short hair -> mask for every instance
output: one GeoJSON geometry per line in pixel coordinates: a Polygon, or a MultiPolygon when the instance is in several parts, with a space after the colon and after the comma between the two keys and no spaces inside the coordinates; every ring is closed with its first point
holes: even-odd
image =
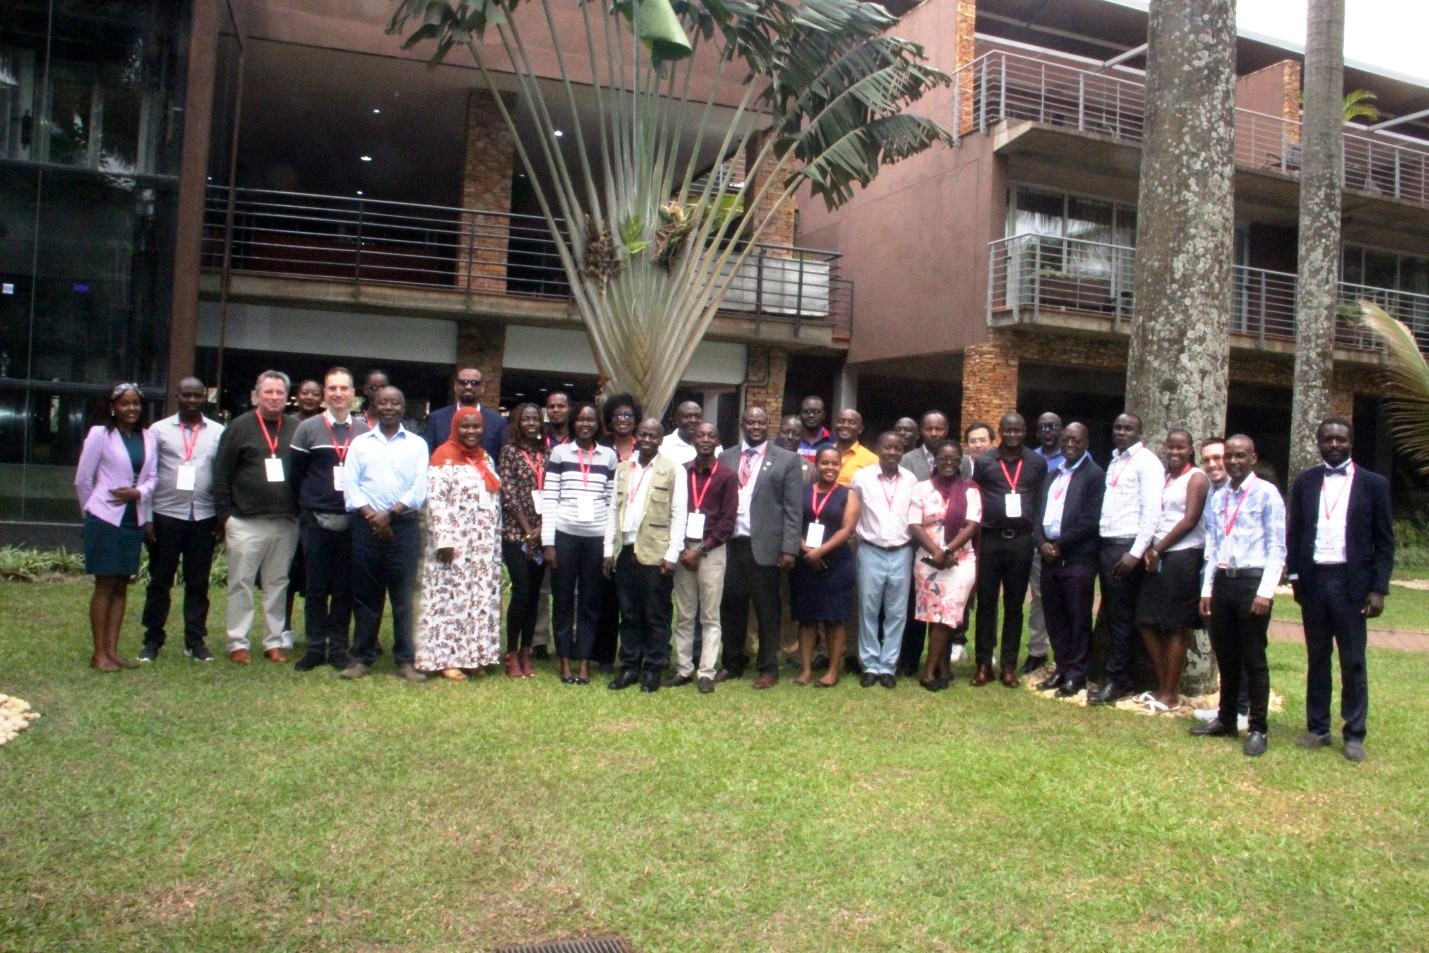
{"type": "Polygon", "coordinates": [[[1174,435],[1179,435],[1184,436],[1189,446],[1195,447],[1195,442],[1191,433],[1187,430],[1183,428],[1173,428],[1167,431],[1167,439],[1174,435]]]}
{"type": "Polygon", "coordinates": [[[959,454],[962,455],[962,447],[959,441],[951,437],[933,441],[928,449],[935,458],[945,447],[951,446],[958,450],[959,454]]]}
{"type": "Polygon", "coordinates": [[[325,385],[328,378],[336,374],[342,374],[348,377],[350,385],[355,385],[356,381],[353,377],[352,373],[348,368],[341,366],[333,366],[323,373],[323,383],[325,385]]]}
{"type": "Polygon", "coordinates": [[[975,430],[982,429],[987,431],[990,438],[996,435],[996,430],[992,425],[982,420],[974,420],[965,427],[963,435],[965,441],[969,439],[970,434],[975,430]]]}
{"type": "Polygon", "coordinates": [[[901,446],[903,445],[903,437],[894,430],[885,430],[879,434],[875,442],[875,446],[879,446],[885,439],[892,438],[901,446]]]}
{"type": "Polygon", "coordinates": [[[280,380],[284,384],[285,390],[291,390],[291,378],[285,373],[278,370],[269,369],[262,372],[257,376],[254,386],[254,390],[257,391],[265,380],[272,379],[280,380]]]}
{"type": "Polygon", "coordinates": [[[298,382],[297,386],[294,390],[301,390],[303,386],[311,383],[318,387],[321,391],[323,386],[322,383],[315,379],[307,378],[298,382]]]}
{"type": "Polygon", "coordinates": [[[1354,430],[1352,421],[1343,415],[1332,415],[1324,418],[1319,424],[1316,429],[1316,438],[1318,439],[1323,429],[1327,426],[1337,425],[1346,427],[1349,433],[1351,440],[1353,440],[1354,430]]]}
{"type": "Polygon", "coordinates": [[[930,409],[923,413],[918,420],[920,429],[923,424],[929,417],[934,416],[942,417],[945,422],[950,422],[947,414],[940,410],[936,409],[930,409]]]}
{"type": "Polygon", "coordinates": [[[614,411],[623,406],[633,409],[637,430],[643,419],[643,410],[640,403],[628,391],[609,395],[603,402],[601,419],[606,430],[611,431],[613,427],[614,411]]]}
{"type": "Polygon", "coordinates": [[[592,402],[583,402],[571,404],[568,420],[568,426],[570,426],[573,433],[573,425],[583,411],[590,408],[596,419],[597,425],[599,425],[601,420],[601,416],[597,407],[592,402]]]}
{"type": "Polygon", "coordinates": [[[546,403],[548,403],[552,398],[559,397],[564,398],[569,405],[571,403],[569,395],[563,391],[558,390],[556,391],[552,391],[547,394],[546,403]]]}
{"type": "Polygon", "coordinates": [[[1206,447],[1215,444],[1224,444],[1226,438],[1219,435],[1215,435],[1204,439],[1200,442],[1198,450],[1204,451],[1206,447]]]}
{"type": "Polygon", "coordinates": [[[819,449],[816,453],[814,458],[815,464],[822,457],[824,453],[833,453],[838,459],[842,460],[842,454],[834,444],[827,444],[819,449]]]}
{"type": "Polygon", "coordinates": [[[480,367],[473,363],[459,363],[455,365],[451,373],[451,381],[454,383],[460,376],[461,371],[469,369],[475,371],[481,375],[484,384],[485,376],[480,367]]]}
{"type": "Polygon", "coordinates": [[[373,375],[380,375],[390,382],[391,378],[387,371],[381,368],[370,368],[364,375],[363,382],[364,389],[373,375]]]}

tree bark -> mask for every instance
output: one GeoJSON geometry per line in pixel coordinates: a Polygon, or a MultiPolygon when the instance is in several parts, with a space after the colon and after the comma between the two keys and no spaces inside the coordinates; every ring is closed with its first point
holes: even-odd
{"type": "MultiPolygon", "coordinates": [[[[1127,370],[1126,408],[1142,417],[1147,441],[1155,446],[1170,427],[1185,427],[1198,439],[1221,432],[1225,425],[1229,355],[1228,331],[1233,249],[1233,165],[1235,21],[1234,0],[1152,0],[1149,9],[1145,131],[1140,173],[1135,300],[1127,370]]],[[[1189,652],[1183,691],[1197,695],[1214,691],[1218,674],[1203,630],[1189,652]]]]}
{"type": "Polygon", "coordinates": [[[1333,348],[1336,317],[1341,214],[1344,0],[1309,0],[1307,24],[1300,185],[1298,271],[1296,304],[1294,385],[1291,412],[1290,475],[1320,463],[1314,435],[1320,421],[1328,414],[1333,371],[1333,348]]]}

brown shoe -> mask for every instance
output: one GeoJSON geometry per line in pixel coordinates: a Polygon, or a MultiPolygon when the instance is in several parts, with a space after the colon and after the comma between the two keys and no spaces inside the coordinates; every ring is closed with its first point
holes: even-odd
{"type": "Polygon", "coordinates": [[[980,687],[986,685],[994,679],[993,671],[991,665],[979,663],[970,684],[975,687],[980,687]]]}
{"type": "Polygon", "coordinates": [[[754,682],[753,688],[757,690],[763,690],[772,688],[778,682],[778,676],[774,673],[761,673],[754,682]]]}
{"type": "Polygon", "coordinates": [[[287,654],[282,648],[271,648],[264,651],[264,656],[268,661],[276,663],[286,663],[289,659],[287,654]]]}
{"type": "Polygon", "coordinates": [[[505,673],[508,678],[517,679],[523,677],[521,665],[519,656],[517,652],[507,652],[505,660],[505,673]]]}
{"type": "Polygon", "coordinates": [[[229,653],[229,657],[230,661],[236,664],[249,664],[251,660],[250,652],[246,649],[238,649],[229,653]]]}
{"type": "Polygon", "coordinates": [[[1000,680],[1003,686],[1010,688],[1014,688],[1018,687],[1020,683],[1016,671],[1015,666],[1003,666],[1001,670],[1001,675],[1000,680]]]}
{"type": "Polygon", "coordinates": [[[521,677],[534,677],[535,674],[530,649],[521,649],[518,654],[518,660],[521,677]]]}

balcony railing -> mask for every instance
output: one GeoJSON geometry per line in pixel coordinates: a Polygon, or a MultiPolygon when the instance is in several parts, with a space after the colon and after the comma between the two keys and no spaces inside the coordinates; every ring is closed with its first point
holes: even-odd
{"type": "MultiPolygon", "coordinates": [[[[544,218],[533,216],[369,199],[236,188],[229,265],[236,272],[348,282],[356,285],[381,284],[529,298],[568,299],[569,286],[544,218]]],[[[839,253],[761,243],[739,268],[721,304],[720,312],[778,321],[829,326],[846,333],[851,323],[852,283],[840,276],[839,253]]],[[[210,185],[206,197],[202,266],[211,270],[223,267],[229,188],[210,185]]]]}
{"type": "MultiPolygon", "coordinates": [[[[1035,235],[1024,235],[989,243],[987,319],[991,326],[1040,322],[1050,318],[1076,318],[1104,322],[1107,330],[1128,333],[1134,305],[1135,248],[1099,242],[1035,235]]],[[[1229,331],[1243,341],[1248,338],[1259,348],[1269,341],[1294,341],[1297,276],[1292,274],[1234,265],[1229,331]]],[[[1352,306],[1362,298],[1375,302],[1410,328],[1423,350],[1429,351],[1429,296],[1341,282],[1338,287],[1339,302],[1352,306]]],[[[1377,341],[1347,312],[1336,317],[1335,346],[1346,350],[1377,351],[1377,341]]]]}
{"type": "MultiPolygon", "coordinates": [[[[955,72],[955,100],[964,110],[957,128],[985,131],[996,121],[1020,119],[1138,144],[1143,141],[1145,117],[1145,85],[1140,82],[1059,62],[993,50],[955,72]]],[[[1343,135],[1343,186],[1354,191],[1429,205],[1429,144],[1387,131],[1373,133],[1346,131],[1343,135]]],[[[1241,167],[1270,170],[1298,176],[1301,165],[1301,124],[1296,121],[1239,108],[1235,109],[1235,162],[1241,167]]]]}

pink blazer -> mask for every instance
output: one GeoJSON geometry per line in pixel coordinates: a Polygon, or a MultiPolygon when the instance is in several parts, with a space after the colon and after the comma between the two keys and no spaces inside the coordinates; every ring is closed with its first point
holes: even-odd
{"type": "Polygon", "coordinates": [[[141,494],[137,504],[138,523],[142,526],[152,521],[152,497],[157,481],[157,449],[155,436],[147,430],[141,431],[144,443],[144,458],[138,478],[134,478],[131,460],[118,430],[108,430],[101,426],[93,426],[87,434],[77,467],[75,484],[78,501],[82,511],[116,526],[121,522],[126,505],[110,503],[110,491],[116,488],[136,486],[141,494]]]}

